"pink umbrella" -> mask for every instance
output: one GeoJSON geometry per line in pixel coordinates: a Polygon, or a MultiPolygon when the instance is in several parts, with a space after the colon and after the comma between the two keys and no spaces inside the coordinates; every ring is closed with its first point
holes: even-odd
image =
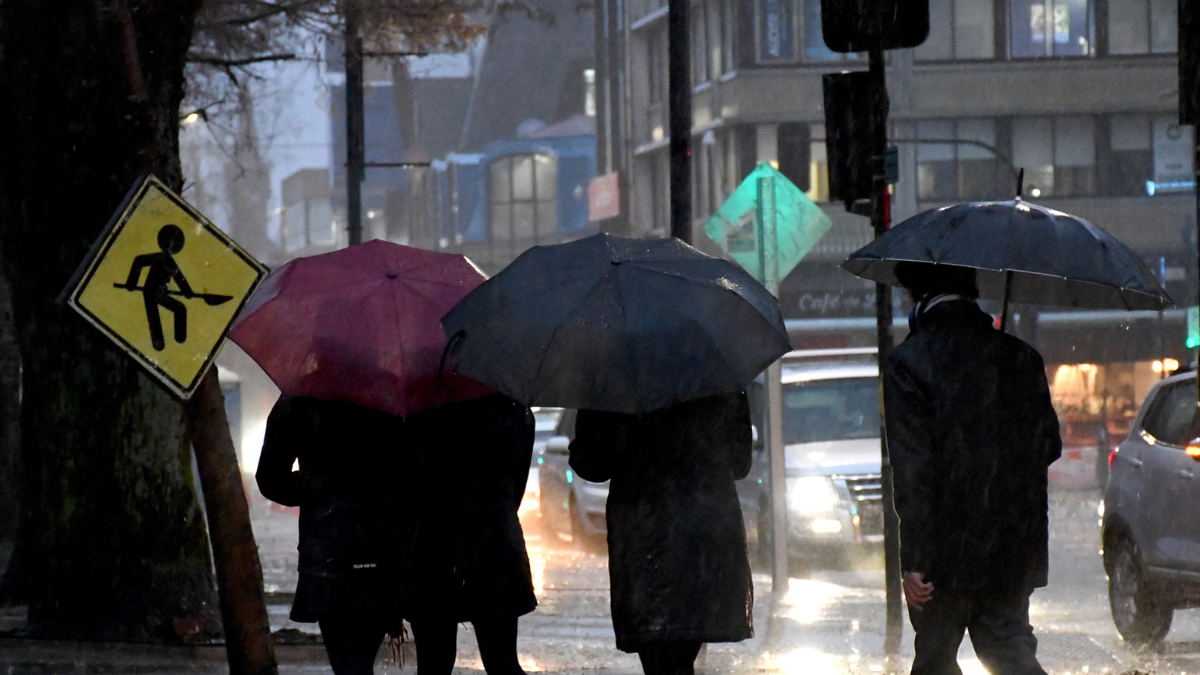
{"type": "Polygon", "coordinates": [[[291,261],[267,276],[231,329],[230,337],[257,361],[285,394],[349,402],[403,416],[450,402],[489,394],[492,390],[468,378],[439,370],[447,340],[439,319],[464,296],[487,277],[465,256],[438,253],[376,240],[342,250],[291,261]]]}

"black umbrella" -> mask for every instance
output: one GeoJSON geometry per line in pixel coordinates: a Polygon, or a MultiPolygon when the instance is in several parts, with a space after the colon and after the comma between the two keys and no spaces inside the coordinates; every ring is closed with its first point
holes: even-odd
{"type": "Polygon", "coordinates": [[[966,203],[930,210],[907,219],[850,256],[842,266],[859,277],[896,285],[895,266],[904,261],[975,268],[981,297],[1004,300],[1005,311],[1008,301],[1087,308],[1113,308],[1133,310],[1160,310],[1174,303],[1144,263],[1118,240],[1100,228],[1075,216],[1017,199],[1011,201],[966,203]]]}
{"type": "Polygon", "coordinates": [[[759,372],[790,349],[778,302],[760,283],[732,263],[706,255],[676,239],[634,239],[600,234],[572,242],[529,249],[502,271],[468,294],[443,318],[453,369],[527,404],[642,413],[698,397],[743,389],[759,372]]]}

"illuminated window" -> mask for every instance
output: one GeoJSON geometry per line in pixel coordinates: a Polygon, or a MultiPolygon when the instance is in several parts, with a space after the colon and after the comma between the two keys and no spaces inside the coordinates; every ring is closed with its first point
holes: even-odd
{"type": "Polygon", "coordinates": [[[1094,31],[1093,8],[1090,0],[1012,0],[1010,7],[1010,18],[1009,31],[1011,55],[1015,58],[1029,58],[1073,56],[1087,56],[1093,54],[1094,31]]]}
{"type": "Polygon", "coordinates": [[[550,156],[535,154],[504,156],[489,165],[490,232],[493,243],[512,243],[514,250],[521,250],[553,235],[556,224],[556,160],[550,156]]]}

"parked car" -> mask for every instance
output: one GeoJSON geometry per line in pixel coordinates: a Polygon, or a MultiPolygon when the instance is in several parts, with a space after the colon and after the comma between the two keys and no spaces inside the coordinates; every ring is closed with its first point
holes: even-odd
{"type": "MultiPolygon", "coordinates": [[[[840,562],[848,556],[881,547],[883,538],[879,380],[875,349],[865,348],[794,351],[784,357],[782,365],[782,398],[788,516],[788,550],[791,557],[809,561],[840,562]]],[[[759,529],[769,534],[769,509],[765,490],[759,512],[759,529]]],[[[769,544],[769,535],[761,539],[769,544]]]]}
{"type": "Polygon", "coordinates": [[[1196,376],[1194,372],[1172,376],[1151,388],[1125,440],[1109,456],[1109,480],[1099,508],[1103,562],[1108,578],[1108,590],[1113,621],[1120,635],[1131,645],[1150,646],[1162,640],[1170,630],[1174,609],[1200,606],[1200,464],[1200,446],[1193,444],[1196,435],[1192,427],[1197,403],[1196,376]]]}

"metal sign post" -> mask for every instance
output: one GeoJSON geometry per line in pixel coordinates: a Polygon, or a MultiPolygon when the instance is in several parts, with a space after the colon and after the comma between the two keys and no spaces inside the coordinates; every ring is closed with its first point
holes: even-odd
{"type": "MultiPolygon", "coordinates": [[[[789,577],[786,467],[782,423],[781,363],[777,360],[765,371],[767,424],[766,435],[771,490],[772,562],[772,588],[776,594],[787,590],[789,577]]],[[[772,294],[778,296],[779,282],[777,221],[774,175],[758,178],[758,212],[756,220],[760,243],[758,247],[763,284],[772,294]]]]}

